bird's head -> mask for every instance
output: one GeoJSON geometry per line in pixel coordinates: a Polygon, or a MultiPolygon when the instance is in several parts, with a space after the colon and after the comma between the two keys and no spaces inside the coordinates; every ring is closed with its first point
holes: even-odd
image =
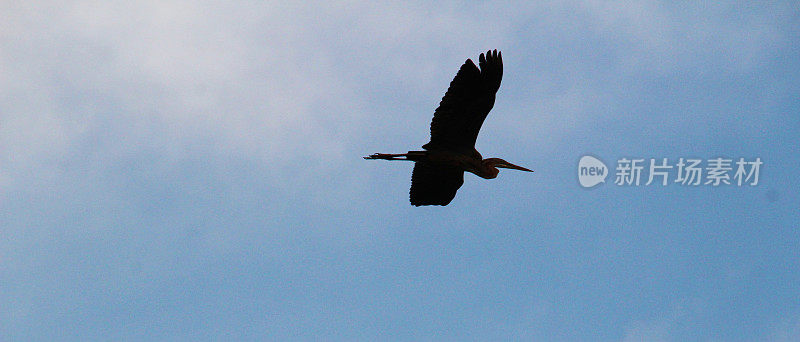
{"type": "Polygon", "coordinates": [[[482,161],[483,166],[492,172],[485,178],[495,178],[499,172],[498,168],[505,168],[518,170],[522,171],[533,172],[533,171],[524,167],[516,165],[499,158],[487,158],[482,161]]]}

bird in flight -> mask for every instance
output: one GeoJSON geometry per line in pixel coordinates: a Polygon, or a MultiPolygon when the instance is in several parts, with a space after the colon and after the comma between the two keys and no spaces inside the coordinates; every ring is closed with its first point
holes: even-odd
{"type": "Polygon", "coordinates": [[[404,154],[393,154],[375,153],[363,159],[404,160],[414,161],[415,165],[412,174],[412,183],[410,191],[410,201],[413,206],[434,205],[446,206],[450,203],[463,183],[463,177],[465,170],[485,179],[496,178],[500,168],[505,168],[531,172],[533,171],[498,158],[490,158],[484,159],[474,146],[481,126],[494,104],[496,93],[500,86],[503,70],[502,55],[496,50],[479,55],[479,69],[470,58],[460,68],[435,112],[431,124],[431,141],[421,147],[425,151],[410,151],[404,154]]]}

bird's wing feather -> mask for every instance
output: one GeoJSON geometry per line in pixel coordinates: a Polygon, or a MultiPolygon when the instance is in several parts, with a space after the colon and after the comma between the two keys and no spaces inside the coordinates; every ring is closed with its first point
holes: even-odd
{"type": "Polygon", "coordinates": [[[412,175],[412,183],[410,191],[410,201],[413,206],[432,205],[440,205],[444,206],[450,203],[463,183],[463,177],[464,171],[458,167],[439,165],[424,161],[420,161],[415,163],[412,175]]]}
{"type": "Polygon", "coordinates": [[[483,122],[494,104],[496,92],[499,88],[503,72],[502,55],[495,50],[480,55],[479,60],[480,69],[469,59],[464,63],[451,83],[439,106],[435,111],[431,126],[431,141],[422,147],[429,150],[443,148],[469,153],[473,151],[478,134],[483,122]]]}

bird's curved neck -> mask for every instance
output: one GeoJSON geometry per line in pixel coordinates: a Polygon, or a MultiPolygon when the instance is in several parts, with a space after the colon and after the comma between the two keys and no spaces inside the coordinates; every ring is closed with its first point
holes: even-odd
{"type": "Polygon", "coordinates": [[[482,178],[487,179],[493,179],[497,177],[499,170],[495,167],[486,163],[481,162],[473,173],[482,178]]]}

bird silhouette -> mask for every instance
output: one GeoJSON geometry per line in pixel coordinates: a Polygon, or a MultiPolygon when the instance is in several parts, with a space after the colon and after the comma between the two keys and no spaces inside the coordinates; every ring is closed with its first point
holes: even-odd
{"type": "Polygon", "coordinates": [[[474,146],[482,124],[493,107],[503,74],[502,54],[493,50],[479,56],[479,68],[471,59],[467,59],[455,76],[434,114],[431,124],[431,141],[421,147],[425,151],[412,151],[402,154],[375,153],[363,159],[406,160],[415,162],[410,193],[410,203],[415,206],[434,205],[446,206],[450,203],[463,183],[463,176],[465,171],[486,179],[496,178],[499,172],[498,168],[505,168],[531,172],[533,171],[498,158],[490,158],[484,159],[474,146]]]}

